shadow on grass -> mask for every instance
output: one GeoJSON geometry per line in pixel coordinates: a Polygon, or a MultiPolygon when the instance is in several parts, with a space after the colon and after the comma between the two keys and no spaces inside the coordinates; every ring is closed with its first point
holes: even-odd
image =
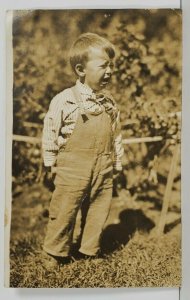
{"type": "Polygon", "coordinates": [[[127,209],[122,211],[119,215],[119,221],[121,221],[117,224],[112,224],[107,226],[104,230],[102,234],[101,241],[101,251],[106,254],[110,253],[121,247],[122,245],[126,245],[137,230],[143,232],[148,232],[155,226],[154,222],[150,219],[139,209],[133,210],[135,209],[127,209]]]}
{"type": "Polygon", "coordinates": [[[164,229],[164,233],[168,233],[169,232],[175,227],[179,224],[181,223],[181,218],[178,218],[178,219],[166,225],[164,229]]]}

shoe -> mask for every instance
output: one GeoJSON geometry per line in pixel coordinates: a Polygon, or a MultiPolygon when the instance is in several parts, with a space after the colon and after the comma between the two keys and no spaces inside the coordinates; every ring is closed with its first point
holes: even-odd
{"type": "Polygon", "coordinates": [[[47,271],[51,271],[49,272],[55,271],[59,271],[62,266],[69,263],[70,261],[70,257],[64,257],[54,256],[50,254],[46,253],[43,256],[43,265],[47,271]]]}
{"type": "Polygon", "coordinates": [[[92,259],[97,258],[97,255],[88,255],[83,253],[79,251],[75,254],[74,258],[75,257],[77,260],[84,259],[92,259]]]}
{"type": "Polygon", "coordinates": [[[60,259],[60,265],[63,266],[63,265],[71,263],[73,260],[71,259],[73,258],[68,256],[66,257],[62,257],[58,258],[60,259]]]}
{"type": "Polygon", "coordinates": [[[55,256],[45,253],[43,253],[43,266],[44,266],[46,270],[51,271],[55,271],[60,269],[60,265],[59,258],[55,256]]]}

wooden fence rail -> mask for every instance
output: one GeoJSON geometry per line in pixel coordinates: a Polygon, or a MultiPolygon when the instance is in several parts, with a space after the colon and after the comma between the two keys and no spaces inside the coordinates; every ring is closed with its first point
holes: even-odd
{"type": "Polygon", "coordinates": [[[41,143],[41,138],[35,137],[26,136],[20,135],[13,135],[13,140],[15,141],[29,143],[33,144],[37,144],[41,143]]]}
{"type": "MultiPolygon", "coordinates": [[[[138,143],[143,143],[156,142],[164,140],[162,136],[156,136],[154,137],[149,137],[135,138],[123,139],[123,143],[124,145],[138,143]]],[[[41,142],[41,138],[37,137],[32,137],[20,135],[13,135],[13,139],[14,141],[23,142],[34,144],[40,144],[41,142]]]]}

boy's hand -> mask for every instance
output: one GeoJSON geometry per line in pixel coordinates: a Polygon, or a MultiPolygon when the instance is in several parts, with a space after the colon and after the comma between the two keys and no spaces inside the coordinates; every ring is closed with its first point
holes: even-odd
{"type": "Polygon", "coordinates": [[[51,170],[52,175],[56,173],[56,168],[57,167],[53,166],[52,165],[51,170]]]}
{"type": "Polygon", "coordinates": [[[114,169],[113,172],[113,178],[114,180],[118,178],[122,172],[122,170],[120,170],[114,169]]]}
{"type": "Polygon", "coordinates": [[[52,193],[55,187],[54,184],[54,181],[56,173],[55,174],[56,170],[56,167],[46,167],[44,168],[45,170],[44,183],[47,188],[48,188],[52,193]]]}
{"type": "Polygon", "coordinates": [[[120,170],[119,168],[119,170],[115,169],[113,173],[113,181],[116,186],[120,189],[126,189],[127,187],[127,181],[126,174],[125,174],[123,169],[120,170]]]}
{"type": "Polygon", "coordinates": [[[119,170],[115,169],[113,171],[113,194],[112,192],[113,197],[118,197],[118,191],[121,187],[121,185],[123,189],[124,188],[126,187],[126,178],[123,180],[125,181],[123,185],[123,181],[122,177],[123,173],[123,170],[119,170]]]}
{"type": "Polygon", "coordinates": [[[55,166],[51,166],[49,167],[45,167],[46,175],[47,180],[53,180],[55,177],[56,171],[56,167],[55,166]]]}

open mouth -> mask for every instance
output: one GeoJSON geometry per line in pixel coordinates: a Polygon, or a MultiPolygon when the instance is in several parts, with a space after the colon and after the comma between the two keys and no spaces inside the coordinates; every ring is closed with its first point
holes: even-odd
{"type": "Polygon", "coordinates": [[[106,77],[108,78],[104,78],[101,83],[103,84],[101,85],[105,85],[109,83],[111,78],[112,77],[106,77]]]}

